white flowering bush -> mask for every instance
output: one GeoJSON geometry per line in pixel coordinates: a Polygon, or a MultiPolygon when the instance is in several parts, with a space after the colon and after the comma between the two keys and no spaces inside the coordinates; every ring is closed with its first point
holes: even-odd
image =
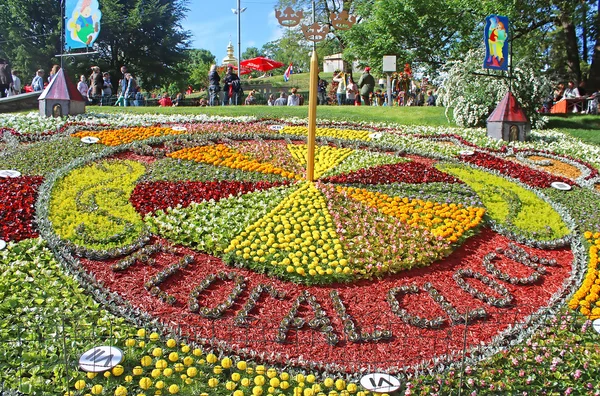
{"type": "MultiPolygon", "coordinates": [[[[484,56],[483,48],[469,51],[463,59],[453,61],[447,65],[447,76],[444,80],[439,91],[439,99],[446,108],[447,118],[451,113],[458,126],[484,126],[487,118],[509,90],[509,79],[484,75],[482,67],[484,56]]],[[[547,78],[529,66],[526,59],[513,63],[513,77],[512,92],[519,101],[531,123],[533,128],[542,128],[547,122],[547,118],[538,113],[543,101],[551,91],[551,85],[547,78]]],[[[497,72],[492,71],[489,73],[498,75],[497,72]]]]}

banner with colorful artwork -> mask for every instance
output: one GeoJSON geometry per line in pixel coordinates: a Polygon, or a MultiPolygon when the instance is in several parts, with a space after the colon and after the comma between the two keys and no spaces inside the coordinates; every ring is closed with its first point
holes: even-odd
{"type": "Polygon", "coordinates": [[[65,46],[67,50],[82,48],[91,47],[100,32],[100,22],[102,14],[99,8],[98,0],[66,0],[65,11],[65,17],[67,21],[65,32],[65,46]]]}
{"type": "Polygon", "coordinates": [[[485,59],[482,67],[486,69],[503,70],[508,70],[509,27],[509,22],[508,17],[495,15],[486,16],[484,35],[484,39],[486,50],[485,59]]]}

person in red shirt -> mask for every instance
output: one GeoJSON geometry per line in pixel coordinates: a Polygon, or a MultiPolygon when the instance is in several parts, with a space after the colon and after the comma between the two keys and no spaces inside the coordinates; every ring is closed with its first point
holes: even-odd
{"type": "Polygon", "coordinates": [[[167,95],[169,94],[165,92],[160,100],[158,100],[159,105],[163,107],[171,107],[173,104],[171,98],[167,95]]]}

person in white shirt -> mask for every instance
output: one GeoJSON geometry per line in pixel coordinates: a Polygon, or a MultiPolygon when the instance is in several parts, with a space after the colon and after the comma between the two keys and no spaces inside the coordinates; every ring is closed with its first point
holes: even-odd
{"type": "Polygon", "coordinates": [[[569,81],[568,83],[568,87],[565,89],[564,94],[564,98],[576,98],[581,96],[578,89],[575,85],[573,81],[569,81]]]}
{"type": "Polygon", "coordinates": [[[86,79],[85,75],[81,75],[80,77],[80,81],[78,82],[77,87],[78,90],[87,102],[88,95],[88,92],[89,88],[87,82],[86,84],[86,79]]]}
{"type": "Polygon", "coordinates": [[[288,106],[299,106],[300,100],[300,98],[298,94],[297,95],[297,90],[296,88],[292,88],[291,90],[291,94],[288,96],[287,103],[288,106]]]}
{"type": "Polygon", "coordinates": [[[12,70],[11,75],[13,83],[13,88],[8,90],[8,96],[13,96],[17,95],[21,93],[21,81],[19,77],[18,76],[19,72],[15,70],[12,70]]]}

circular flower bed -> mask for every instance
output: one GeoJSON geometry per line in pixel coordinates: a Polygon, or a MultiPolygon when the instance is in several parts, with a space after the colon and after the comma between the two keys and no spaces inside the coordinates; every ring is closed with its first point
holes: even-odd
{"type": "MultiPolygon", "coordinates": [[[[568,203],[576,196],[592,205],[600,201],[594,188],[597,171],[585,161],[529,148],[524,151],[486,149],[457,136],[406,135],[393,128],[369,129],[357,126],[318,129],[314,183],[303,180],[307,153],[304,128],[295,124],[276,131],[269,122],[254,122],[247,131],[238,126],[224,129],[220,123],[179,124],[187,129],[158,125],[106,129],[75,126],[69,141],[93,135],[101,144],[89,147],[88,153],[65,160],[56,170],[43,170],[15,179],[3,179],[1,193],[23,201],[25,216],[9,207],[3,219],[18,218],[3,229],[3,239],[16,241],[40,235],[72,274],[109,309],[141,326],[156,319],[159,329],[176,332],[192,344],[281,367],[353,374],[372,369],[410,375],[419,370],[437,369],[466,357],[470,363],[497,352],[497,347],[520,341],[535,330],[540,316],[559,308],[569,297],[569,306],[592,318],[600,316],[596,275],[598,218],[591,219],[568,203]],[[556,180],[573,186],[571,191],[556,191],[550,186],[556,180]],[[473,155],[460,154],[464,149],[475,150],[473,155]],[[37,198],[35,217],[31,212],[37,198]]],[[[146,376],[134,387],[147,389],[158,384],[146,376]]],[[[167,390],[177,394],[185,382],[167,390]]],[[[235,380],[226,390],[235,391],[235,380]]]]}

